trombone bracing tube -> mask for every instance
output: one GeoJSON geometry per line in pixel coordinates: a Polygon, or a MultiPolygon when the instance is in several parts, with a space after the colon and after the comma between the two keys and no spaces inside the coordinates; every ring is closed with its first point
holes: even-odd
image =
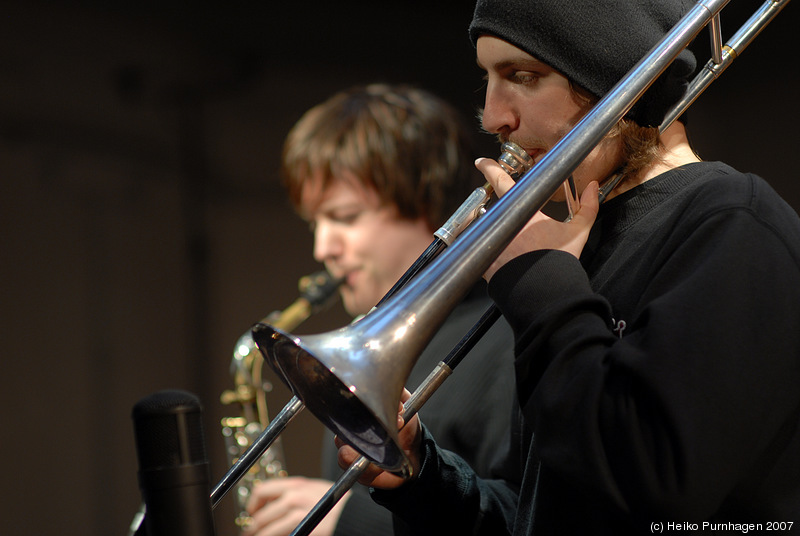
{"type": "MultiPolygon", "coordinates": [[[[700,96],[705,89],[725,71],[730,65],[787,4],[790,0],[767,0],[739,29],[718,52],[719,60],[710,59],[699,73],[693,79],[680,103],[671,109],[666,116],[663,125],[669,125],[673,121],[700,96]]],[[[716,48],[716,41],[712,41],[712,47],[716,48]]]]}

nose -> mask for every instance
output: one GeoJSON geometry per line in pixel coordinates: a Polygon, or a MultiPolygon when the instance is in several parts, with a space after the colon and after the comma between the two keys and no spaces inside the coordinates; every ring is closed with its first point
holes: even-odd
{"type": "Polygon", "coordinates": [[[494,82],[490,79],[487,85],[484,109],[482,115],[482,125],[485,131],[496,134],[508,134],[517,129],[519,118],[513,107],[511,98],[503,88],[501,84],[494,82]]]}
{"type": "Polygon", "coordinates": [[[315,221],[314,230],[314,236],[313,257],[318,262],[323,263],[341,255],[342,247],[342,241],[341,237],[334,227],[325,221],[315,221]]]}

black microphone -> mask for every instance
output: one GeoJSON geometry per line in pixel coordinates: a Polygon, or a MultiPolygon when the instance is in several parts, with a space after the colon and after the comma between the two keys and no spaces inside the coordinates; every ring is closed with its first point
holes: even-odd
{"type": "Polygon", "coordinates": [[[164,390],[146,397],[137,402],[132,411],[139,467],[139,484],[146,509],[144,520],[145,533],[149,536],[214,536],[215,530],[210,499],[209,466],[206,454],[202,422],[202,408],[198,398],[191,393],[177,390],[164,390]]]}

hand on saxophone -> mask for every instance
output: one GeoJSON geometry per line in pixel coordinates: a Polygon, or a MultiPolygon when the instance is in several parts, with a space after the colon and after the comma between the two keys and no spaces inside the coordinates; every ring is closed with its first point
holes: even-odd
{"type": "MultiPolygon", "coordinates": [[[[412,468],[412,476],[418,474],[421,465],[420,461],[421,455],[421,435],[419,417],[415,414],[404,427],[403,410],[403,402],[409,399],[411,395],[405,388],[402,394],[397,418],[400,446],[410,461],[412,468]]],[[[384,470],[371,463],[368,468],[363,472],[358,481],[364,485],[382,489],[395,489],[404,483],[405,479],[397,475],[384,470]]],[[[337,436],[335,440],[338,451],[338,463],[342,469],[346,469],[361,456],[357,451],[342,441],[337,436]]]]}
{"type": "MultiPolygon", "coordinates": [[[[247,509],[252,518],[252,523],[242,532],[242,536],[288,536],[300,523],[334,483],[326,480],[301,477],[287,477],[266,480],[253,487],[247,509]]],[[[347,492],[312,532],[312,536],[332,536],[338,520],[351,492],[347,492]]]]}
{"type": "MultiPolygon", "coordinates": [[[[578,259],[588,239],[589,233],[599,211],[599,184],[593,180],[584,188],[580,198],[580,208],[569,223],[562,222],[549,217],[540,211],[533,216],[509,245],[491,265],[483,276],[488,282],[496,271],[510,260],[528,252],[547,249],[566,251],[578,259]]],[[[502,197],[515,183],[496,161],[486,158],[480,158],[475,163],[486,179],[493,187],[498,196],[502,197]]]]}

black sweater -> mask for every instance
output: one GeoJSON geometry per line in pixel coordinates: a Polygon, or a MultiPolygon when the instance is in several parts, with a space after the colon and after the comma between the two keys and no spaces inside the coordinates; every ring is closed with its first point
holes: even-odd
{"type": "Polygon", "coordinates": [[[580,261],[558,251],[531,252],[508,263],[491,279],[490,292],[514,330],[520,418],[512,433],[508,454],[492,480],[479,479],[454,455],[438,447],[428,433],[424,440],[424,465],[418,479],[393,492],[374,492],[374,498],[414,525],[414,534],[638,534],[686,530],[742,533],[746,523],[792,522],[792,534],[800,531],[800,218],[760,179],[714,162],[687,165],[655,178],[603,204],[580,261]]]}

